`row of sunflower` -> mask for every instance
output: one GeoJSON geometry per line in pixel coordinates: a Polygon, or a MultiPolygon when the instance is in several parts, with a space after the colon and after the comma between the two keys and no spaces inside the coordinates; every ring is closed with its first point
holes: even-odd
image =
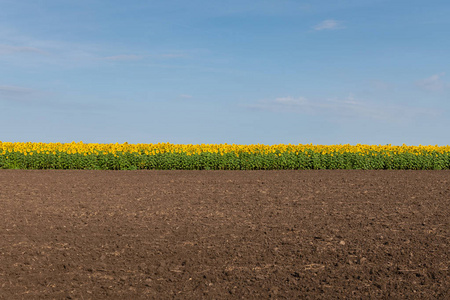
{"type": "Polygon", "coordinates": [[[66,143],[13,143],[0,141],[0,168],[31,169],[100,169],[104,170],[171,169],[202,170],[206,169],[223,170],[262,170],[285,169],[411,169],[415,170],[426,169],[450,169],[450,146],[364,145],[324,145],[302,144],[295,145],[289,144],[267,145],[259,144],[247,145],[225,144],[173,144],[169,143],[147,144],[103,144],[78,142],[66,143]]]}

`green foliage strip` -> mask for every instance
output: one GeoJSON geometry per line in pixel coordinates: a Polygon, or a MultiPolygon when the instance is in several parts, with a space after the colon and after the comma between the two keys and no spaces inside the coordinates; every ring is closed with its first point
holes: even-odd
{"type": "Polygon", "coordinates": [[[141,170],[145,169],[168,170],[284,170],[288,169],[299,170],[324,169],[365,169],[424,170],[439,170],[450,169],[450,152],[444,152],[432,151],[420,154],[406,152],[400,153],[385,151],[381,152],[373,151],[366,152],[322,153],[311,150],[297,153],[293,152],[255,153],[219,153],[203,152],[198,154],[176,153],[165,153],[153,154],[121,152],[109,153],[98,152],[89,154],[71,153],[57,151],[49,154],[35,151],[25,153],[18,151],[6,151],[0,152],[0,169],[86,169],[109,170],[141,170]]]}

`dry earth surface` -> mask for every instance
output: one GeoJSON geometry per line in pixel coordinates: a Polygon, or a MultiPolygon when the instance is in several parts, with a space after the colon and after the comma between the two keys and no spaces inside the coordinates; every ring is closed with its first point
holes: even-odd
{"type": "Polygon", "coordinates": [[[0,299],[273,299],[398,298],[450,299],[450,280],[450,171],[362,171],[356,170],[284,171],[126,171],[0,170],[0,299]]]}

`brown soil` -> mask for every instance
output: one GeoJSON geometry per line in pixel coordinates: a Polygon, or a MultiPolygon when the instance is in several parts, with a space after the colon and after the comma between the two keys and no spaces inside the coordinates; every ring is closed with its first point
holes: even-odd
{"type": "Polygon", "coordinates": [[[449,299],[450,281],[450,171],[221,171],[44,171],[0,170],[0,299],[65,299],[222,299],[365,298],[436,298],[449,299]]]}

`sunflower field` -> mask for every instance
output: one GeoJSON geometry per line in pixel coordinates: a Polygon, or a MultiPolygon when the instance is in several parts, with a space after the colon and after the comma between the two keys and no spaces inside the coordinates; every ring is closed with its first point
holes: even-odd
{"type": "Polygon", "coordinates": [[[169,143],[147,144],[103,144],[78,142],[66,143],[13,143],[0,141],[0,169],[82,169],[121,170],[162,169],[171,170],[175,169],[184,170],[268,170],[297,169],[301,170],[312,169],[368,169],[435,170],[450,169],[450,146],[366,145],[323,145],[303,144],[293,145],[289,144],[267,145],[258,144],[248,145],[224,144],[173,144],[169,143]]]}

